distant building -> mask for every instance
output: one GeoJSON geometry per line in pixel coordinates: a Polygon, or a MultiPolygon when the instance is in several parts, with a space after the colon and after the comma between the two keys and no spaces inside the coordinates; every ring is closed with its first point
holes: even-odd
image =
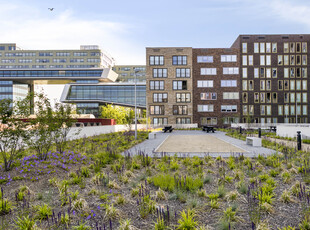
{"type": "Polygon", "coordinates": [[[136,71],[136,75],[137,83],[145,83],[146,81],[146,66],[144,65],[115,65],[112,69],[118,74],[118,78],[117,81],[120,82],[127,82],[134,83],[135,81],[135,73],[136,71]]]}
{"type": "MultiPolygon", "coordinates": [[[[61,101],[75,103],[78,110],[82,113],[91,113],[99,117],[99,106],[111,103],[134,107],[134,84],[130,83],[119,85],[115,83],[118,75],[112,70],[115,62],[113,58],[108,54],[99,49],[98,45],[88,46],[80,46],[80,49],[74,50],[23,50],[17,47],[14,42],[9,44],[0,44],[0,100],[6,98],[14,100],[18,98],[24,98],[28,93],[34,91],[34,84],[40,83],[43,84],[66,84],[61,97],[61,101]]],[[[137,87],[138,95],[137,103],[139,108],[145,108],[145,85],[141,84],[137,87]]]]}

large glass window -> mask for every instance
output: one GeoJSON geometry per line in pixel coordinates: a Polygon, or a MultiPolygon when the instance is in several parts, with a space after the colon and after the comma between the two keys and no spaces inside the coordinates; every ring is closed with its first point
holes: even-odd
{"type": "Polygon", "coordinates": [[[200,99],[203,100],[216,100],[217,98],[217,93],[208,92],[206,93],[200,93],[200,99]]]}
{"type": "Polygon", "coordinates": [[[153,102],[156,103],[158,102],[163,103],[168,102],[168,98],[167,95],[169,94],[165,93],[154,93],[153,96],[153,102]]]}
{"type": "Polygon", "coordinates": [[[200,71],[201,73],[199,74],[204,75],[216,75],[217,73],[216,68],[201,68],[200,70],[202,71],[200,71]]]}
{"type": "Polygon", "coordinates": [[[237,112],[237,105],[221,105],[221,112],[237,112]]]}
{"type": "Polygon", "coordinates": [[[223,92],[223,99],[239,99],[239,93],[237,92],[223,92]]]}
{"type": "Polygon", "coordinates": [[[164,56],[149,56],[149,64],[152,65],[164,65],[164,56]]]}
{"type": "Polygon", "coordinates": [[[173,56],[172,59],[172,65],[187,65],[187,56],[173,56]]]}
{"type": "Polygon", "coordinates": [[[200,63],[213,63],[213,56],[197,56],[197,62],[200,63]]]}
{"type": "Polygon", "coordinates": [[[187,81],[173,81],[173,90],[187,90],[187,81]]]}
{"type": "Polygon", "coordinates": [[[190,78],[190,69],[188,68],[176,68],[176,77],[179,78],[190,78]]]}
{"type": "Polygon", "coordinates": [[[176,115],[187,115],[188,112],[187,105],[173,105],[173,114],[176,115]]]}
{"type": "Polygon", "coordinates": [[[237,80],[221,80],[221,87],[237,87],[237,80]]]}
{"type": "Polygon", "coordinates": [[[153,78],[167,78],[167,69],[165,68],[154,68],[153,71],[153,78]]]}
{"type": "Polygon", "coordinates": [[[150,90],[164,90],[164,81],[150,81],[150,90]]]}
{"type": "Polygon", "coordinates": [[[237,62],[237,55],[221,55],[221,62],[237,62]]]}
{"type": "Polygon", "coordinates": [[[213,87],[213,80],[199,80],[201,81],[197,81],[197,87],[204,87],[209,88],[213,87]]]}
{"type": "Polygon", "coordinates": [[[189,93],[176,93],[176,102],[180,102],[185,103],[191,102],[191,94],[189,93]]]}
{"type": "Polygon", "coordinates": [[[239,68],[237,67],[223,67],[223,74],[239,74],[239,68]]]}
{"type": "Polygon", "coordinates": [[[150,106],[150,114],[153,115],[164,115],[164,106],[160,105],[155,105],[157,106],[150,106]]]}
{"type": "Polygon", "coordinates": [[[200,112],[213,112],[214,110],[214,105],[197,105],[197,111],[200,112]]]}

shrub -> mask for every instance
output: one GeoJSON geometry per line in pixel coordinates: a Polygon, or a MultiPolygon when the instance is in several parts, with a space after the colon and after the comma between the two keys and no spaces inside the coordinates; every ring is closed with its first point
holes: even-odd
{"type": "Polygon", "coordinates": [[[50,216],[52,215],[52,211],[51,207],[50,207],[46,204],[44,204],[40,206],[41,205],[39,205],[35,207],[37,216],[38,219],[43,220],[41,219],[46,219],[50,216]]]}
{"type": "Polygon", "coordinates": [[[225,189],[224,185],[220,185],[217,190],[217,192],[219,196],[219,198],[223,198],[224,197],[226,193],[226,189],[225,189]]]}
{"type": "Polygon", "coordinates": [[[188,209],[186,213],[184,210],[181,212],[181,216],[179,220],[178,219],[178,224],[177,229],[184,230],[195,230],[198,223],[196,220],[196,215],[194,211],[189,209],[188,209]]]}
{"type": "Polygon", "coordinates": [[[15,223],[15,227],[21,230],[35,230],[37,226],[36,227],[36,223],[34,219],[31,219],[29,216],[25,216],[21,218],[19,217],[18,216],[16,220],[14,220],[15,223]]]}

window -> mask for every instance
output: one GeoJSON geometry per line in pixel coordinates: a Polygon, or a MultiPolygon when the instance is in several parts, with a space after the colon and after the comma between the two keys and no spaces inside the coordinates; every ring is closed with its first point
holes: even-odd
{"type": "Polygon", "coordinates": [[[237,60],[237,55],[221,55],[221,62],[236,62],[237,60]]]}
{"type": "Polygon", "coordinates": [[[257,103],[259,102],[259,93],[254,93],[254,102],[257,103]]]}
{"type": "Polygon", "coordinates": [[[150,65],[164,65],[164,56],[149,56],[149,61],[150,65]]]}
{"type": "Polygon", "coordinates": [[[247,78],[248,74],[247,76],[247,68],[242,68],[242,74],[243,78],[247,78]]]}
{"type": "Polygon", "coordinates": [[[290,115],[295,115],[295,107],[296,106],[292,105],[290,107],[290,115]]]}
{"type": "Polygon", "coordinates": [[[284,58],[284,65],[289,65],[289,55],[285,55],[283,56],[284,58]]]}
{"type": "Polygon", "coordinates": [[[289,93],[284,93],[284,103],[289,103],[289,93]]]}
{"type": "Polygon", "coordinates": [[[153,115],[164,115],[164,106],[162,105],[158,105],[156,106],[150,106],[150,114],[153,115]]]}
{"type": "Polygon", "coordinates": [[[259,53],[259,43],[254,43],[254,53],[259,53]]]}
{"type": "Polygon", "coordinates": [[[283,115],[283,106],[282,105],[278,105],[278,115],[283,115]]]}
{"type": "Polygon", "coordinates": [[[259,78],[259,69],[258,68],[254,68],[254,78],[259,78]]]}
{"type": "Polygon", "coordinates": [[[239,93],[237,92],[223,92],[223,99],[239,99],[239,93]]]}
{"type": "Polygon", "coordinates": [[[296,80],[296,90],[301,90],[301,81],[300,80],[296,80]]]}
{"type": "Polygon", "coordinates": [[[288,78],[289,76],[289,69],[288,68],[284,68],[284,78],[288,78]]]}
{"type": "Polygon", "coordinates": [[[266,112],[265,105],[261,105],[260,108],[260,115],[265,115],[265,110],[266,112]]]}
{"type": "Polygon", "coordinates": [[[67,61],[67,59],[63,58],[54,58],[53,61],[55,63],[66,63],[67,61]]]}
{"type": "Polygon", "coordinates": [[[247,53],[247,43],[242,43],[242,53],[247,53]]]}
{"type": "Polygon", "coordinates": [[[290,55],[290,65],[295,65],[295,55],[290,55]]]}
{"type": "Polygon", "coordinates": [[[237,112],[237,105],[221,105],[221,112],[237,112]]]}
{"type": "Polygon", "coordinates": [[[271,113],[271,105],[267,105],[266,108],[266,115],[269,115],[270,117],[271,113]]]}
{"type": "Polygon", "coordinates": [[[288,53],[289,51],[289,43],[284,43],[283,46],[284,53],[288,53]]]}
{"type": "Polygon", "coordinates": [[[266,68],[266,78],[271,78],[271,68],[266,68]]]}
{"type": "Polygon", "coordinates": [[[197,56],[197,62],[200,63],[213,63],[213,56],[197,56]]]}
{"type": "Polygon", "coordinates": [[[303,53],[307,53],[307,42],[302,42],[302,51],[303,53]]]}
{"type": "Polygon", "coordinates": [[[307,68],[302,68],[302,76],[303,78],[307,78],[307,68]]]}
{"type": "Polygon", "coordinates": [[[249,65],[253,65],[253,55],[249,55],[248,58],[249,65]]]}
{"type": "MultiPolygon", "coordinates": [[[[69,62],[74,63],[79,63],[84,62],[84,59],[82,58],[74,58],[69,60],[71,61],[69,62]]],[[[61,60],[65,60],[67,59],[63,59],[61,60]]]]}
{"type": "Polygon", "coordinates": [[[190,124],[191,122],[191,118],[176,118],[176,124],[190,124]]]}
{"type": "Polygon", "coordinates": [[[187,81],[173,81],[173,90],[187,90],[187,81]]]}
{"type": "Polygon", "coordinates": [[[265,65],[265,55],[260,55],[260,65],[265,65]]]}
{"type": "Polygon", "coordinates": [[[176,77],[179,78],[190,78],[190,69],[188,68],[176,68],[176,77]]]}
{"type": "Polygon", "coordinates": [[[301,55],[296,55],[296,65],[301,65],[301,55]]]}
{"type": "Polygon", "coordinates": [[[292,42],[290,44],[290,51],[291,53],[295,53],[295,44],[296,43],[292,42]]]}
{"type": "Polygon", "coordinates": [[[261,42],[260,45],[260,53],[265,53],[265,43],[261,42]]]}
{"type": "Polygon", "coordinates": [[[213,87],[213,80],[200,80],[202,81],[197,81],[197,87],[204,87],[209,88],[213,87]]]}
{"type": "Polygon", "coordinates": [[[266,65],[271,65],[271,55],[266,55],[266,65]]]}
{"type": "Polygon", "coordinates": [[[201,72],[200,74],[203,75],[216,75],[216,68],[201,68],[200,71],[201,69],[200,73],[201,72]]]}
{"type": "Polygon", "coordinates": [[[271,90],[271,80],[266,80],[266,90],[271,90]]]}
{"type": "Polygon", "coordinates": [[[189,93],[176,93],[176,101],[177,103],[181,102],[184,103],[191,102],[191,94],[189,93]]]}
{"type": "Polygon", "coordinates": [[[153,96],[153,102],[156,103],[158,102],[163,103],[168,102],[167,93],[154,93],[153,96]]]}
{"type": "Polygon", "coordinates": [[[298,42],[296,44],[296,52],[299,53],[301,52],[301,44],[302,43],[298,42]]]}
{"type": "Polygon", "coordinates": [[[273,78],[277,78],[277,68],[272,68],[272,76],[273,78]]]}
{"type": "Polygon", "coordinates": [[[262,80],[260,82],[260,90],[265,90],[265,82],[266,81],[262,80]]]}
{"type": "Polygon", "coordinates": [[[271,53],[271,43],[266,43],[266,53],[271,53]]]}
{"type": "Polygon", "coordinates": [[[302,108],[303,106],[303,115],[307,115],[307,105],[303,105],[302,108]]]}
{"type": "Polygon", "coordinates": [[[217,125],[217,118],[215,117],[202,117],[200,118],[201,124],[202,125],[217,125]]]}
{"type": "Polygon", "coordinates": [[[242,93],[242,101],[243,103],[247,103],[248,101],[248,93],[242,93]]]}
{"type": "Polygon", "coordinates": [[[153,71],[153,78],[167,78],[167,70],[166,68],[162,69],[164,68],[154,68],[153,71]]]}
{"type": "Polygon", "coordinates": [[[264,78],[265,76],[265,68],[260,68],[260,78],[264,78]]]}
{"type": "Polygon", "coordinates": [[[209,93],[200,93],[200,99],[203,100],[216,100],[217,98],[217,93],[207,92],[209,93]]]}
{"type": "Polygon", "coordinates": [[[237,67],[223,67],[223,74],[239,74],[239,68],[237,67]]]}
{"type": "Polygon", "coordinates": [[[197,111],[200,112],[213,112],[214,110],[214,105],[197,105],[197,111]]]}
{"type": "Polygon", "coordinates": [[[187,65],[187,56],[173,56],[172,59],[172,65],[187,65]]]}
{"type": "Polygon", "coordinates": [[[156,125],[164,125],[168,124],[168,118],[153,118],[153,124],[156,125]]]}
{"type": "Polygon", "coordinates": [[[242,65],[247,65],[247,55],[243,55],[242,58],[242,65]]]}
{"type": "Polygon", "coordinates": [[[295,90],[295,80],[291,80],[290,83],[290,90],[295,90]]]}
{"type": "Polygon", "coordinates": [[[237,80],[221,80],[221,87],[237,87],[237,80]]]}
{"type": "Polygon", "coordinates": [[[306,55],[302,55],[302,65],[307,65],[307,56],[306,55]]]}
{"type": "Polygon", "coordinates": [[[243,80],[242,83],[242,90],[247,91],[248,87],[247,84],[247,80],[243,80]]]}
{"type": "Polygon", "coordinates": [[[302,80],[302,90],[307,90],[307,81],[306,80],[302,80]]]}
{"type": "Polygon", "coordinates": [[[296,101],[297,103],[301,103],[301,93],[296,93],[296,101]]]}
{"type": "Polygon", "coordinates": [[[289,80],[284,80],[284,90],[289,90],[289,80]]]}
{"type": "Polygon", "coordinates": [[[150,90],[164,90],[164,81],[150,81],[150,90]]]}
{"type": "Polygon", "coordinates": [[[56,52],[56,56],[70,56],[70,53],[68,52],[56,52]]]}
{"type": "Polygon", "coordinates": [[[272,93],[272,103],[278,103],[277,94],[278,93],[272,93]]]}
{"type": "Polygon", "coordinates": [[[282,55],[278,55],[278,65],[282,65],[283,63],[283,56],[282,55]]]}
{"type": "Polygon", "coordinates": [[[260,103],[265,103],[265,93],[260,93],[260,103]]]}
{"type": "Polygon", "coordinates": [[[248,115],[248,106],[247,105],[243,105],[242,107],[243,115],[248,115]]]}
{"type": "Polygon", "coordinates": [[[302,101],[303,103],[307,103],[307,93],[302,93],[302,101]]]}
{"type": "Polygon", "coordinates": [[[254,90],[254,85],[253,80],[249,80],[249,90],[254,90]]]}
{"type": "Polygon", "coordinates": [[[88,53],[86,52],[74,52],[73,55],[76,56],[88,56],[88,53]]]}
{"type": "Polygon", "coordinates": [[[173,105],[173,114],[176,115],[187,115],[187,106],[181,105],[173,105]]]}
{"type": "Polygon", "coordinates": [[[272,43],[272,53],[276,53],[277,51],[277,43],[272,43]]]}

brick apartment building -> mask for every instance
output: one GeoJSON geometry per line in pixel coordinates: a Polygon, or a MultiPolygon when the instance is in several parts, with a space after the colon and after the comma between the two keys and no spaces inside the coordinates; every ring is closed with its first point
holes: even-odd
{"type": "Polygon", "coordinates": [[[207,124],[221,126],[234,122],[275,123],[305,123],[309,121],[308,101],[309,101],[307,90],[309,86],[308,75],[308,43],[310,39],[310,35],[240,35],[230,48],[209,49],[183,48],[146,48],[147,67],[146,71],[147,87],[147,110],[153,124],[167,124],[190,123],[207,124]]]}

